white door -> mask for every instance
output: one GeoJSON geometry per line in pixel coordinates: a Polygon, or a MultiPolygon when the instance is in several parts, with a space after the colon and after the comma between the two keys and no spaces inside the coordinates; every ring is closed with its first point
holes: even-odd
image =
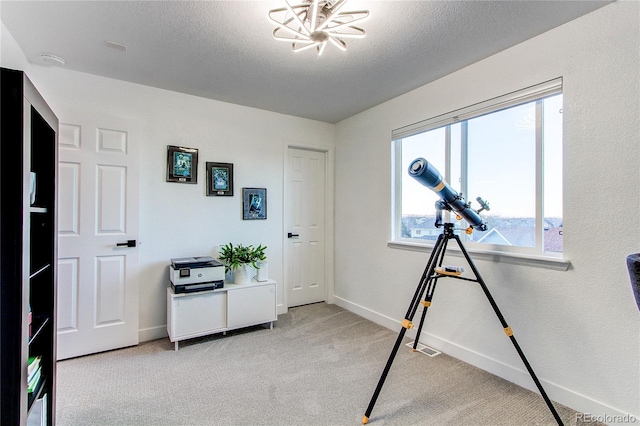
{"type": "Polygon", "coordinates": [[[138,238],[138,188],[139,162],[137,141],[133,126],[128,120],[80,113],[60,113],[59,140],[58,262],[58,292],[57,315],[58,337],[57,346],[58,360],[138,344],[138,248],[122,245],[138,238]]]}
{"type": "Polygon", "coordinates": [[[326,300],[325,253],[325,241],[326,153],[312,150],[289,148],[287,157],[286,212],[286,262],[287,273],[286,278],[287,306],[292,307],[326,300]]]}

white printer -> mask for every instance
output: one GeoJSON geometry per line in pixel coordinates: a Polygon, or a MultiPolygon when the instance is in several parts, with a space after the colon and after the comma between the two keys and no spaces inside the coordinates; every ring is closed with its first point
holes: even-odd
{"type": "Polygon", "coordinates": [[[208,256],[202,256],[198,257],[191,257],[171,259],[170,272],[170,281],[175,294],[208,290],[212,290],[224,287],[225,269],[224,265],[213,258],[208,256]]]}

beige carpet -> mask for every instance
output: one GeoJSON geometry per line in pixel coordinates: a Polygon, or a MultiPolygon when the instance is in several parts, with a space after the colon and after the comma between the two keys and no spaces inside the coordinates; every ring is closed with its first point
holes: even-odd
{"type": "MultiPolygon", "coordinates": [[[[280,316],[273,330],[260,326],[182,342],[177,353],[167,338],[148,342],[135,347],[58,362],[57,425],[359,425],[396,338],[397,334],[336,306],[321,303],[290,309],[288,314],[280,316]]],[[[402,345],[370,419],[369,425],[556,425],[541,396],[443,354],[431,358],[402,345]]],[[[566,425],[576,425],[576,412],[557,404],[556,408],[566,425]]]]}

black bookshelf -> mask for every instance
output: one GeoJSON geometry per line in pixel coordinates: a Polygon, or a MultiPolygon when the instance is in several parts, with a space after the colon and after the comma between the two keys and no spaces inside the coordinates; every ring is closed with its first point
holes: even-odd
{"type": "Polygon", "coordinates": [[[0,272],[2,283],[0,290],[0,346],[1,354],[0,377],[1,425],[25,425],[32,408],[39,399],[44,398],[45,425],[55,425],[56,337],[56,289],[57,269],[56,220],[57,136],[58,120],[23,72],[2,68],[0,78],[1,90],[0,167],[0,221],[2,233],[0,252],[0,272]],[[29,392],[28,357],[40,357],[39,380],[32,382],[33,390],[29,392]],[[35,200],[31,200],[31,173],[35,173],[35,200]]]}

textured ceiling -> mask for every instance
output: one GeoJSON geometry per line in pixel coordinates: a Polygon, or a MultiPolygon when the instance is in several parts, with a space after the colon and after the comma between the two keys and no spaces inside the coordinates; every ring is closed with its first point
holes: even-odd
{"type": "Polygon", "coordinates": [[[274,26],[267,18],[268,10],[283,6],[284,0],[248,1],[11,1],[1,0],[0,18],[32,63],[42,64],[39,54],[50,53],[64,58],[69,69],[218,100],[331,123],[335,123],[601,7],[611,1],[479,1],[378,1],[350,0],[343,10],[370,9],[370,18],[361,25],[368,33],[363,40],[347,40],[348,50],[343,53],[330,44],[320,58],[312,49],[294,54],[288,43],[276,41],[271,36],[274,26]],[[108,46],[106,41],[127,45],[127,51],[108,46]]]}

